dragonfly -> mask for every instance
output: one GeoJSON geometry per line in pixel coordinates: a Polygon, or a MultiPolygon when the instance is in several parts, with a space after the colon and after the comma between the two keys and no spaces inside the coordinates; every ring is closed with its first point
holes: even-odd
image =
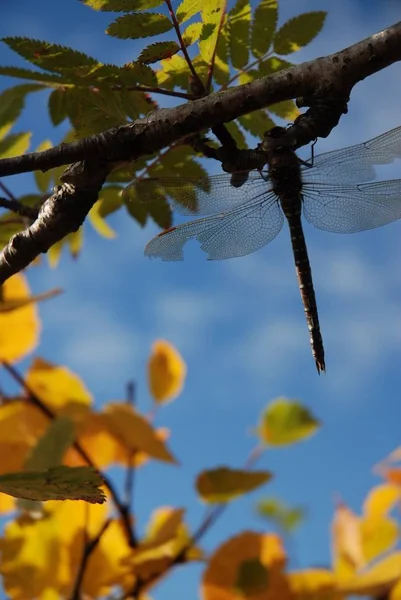
{"type": "MultiPolygon", "coordinates": [[[[161,232],[146,245],[145,255],[168,261],[182,260],[184,246],[189,239],[197,239],[209,260],[221,260],[247,255],[260,249],[276,238],[286,220],[288,224],[298,282],[310,338],[310,345],[318,373],[326,371],[325,357],[311,270],[302,224],[302,216],[316,228],[330,232],[348,234],[380,227],[401,218],[401,179],[382,181],[376,181],[376,166],[388,164],[401,157],[401,126],[366,142],[314,156],[311,161],[302,161],[292,149],[278,146],[266,153],[265,167],[246,172],[239,186],[233,185],[232,174],[226,173],[190,179],[174,177],[153,180],[169,197],[171,209],[186,216],[197,215],[201,217],[170,228],[161,232]]],[[[276,127],[268,133],[261,147],[269,149],[269,139],[279,137],[285,129],[276,127]]]]}

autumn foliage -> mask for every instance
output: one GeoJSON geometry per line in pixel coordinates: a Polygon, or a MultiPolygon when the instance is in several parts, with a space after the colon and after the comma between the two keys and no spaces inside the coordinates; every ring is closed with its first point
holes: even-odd
{"type": "MultiPolygon", "coordinates": [[[[401,552],[396,549],[400,537],[399,524],[391,514],[401,500],[401,470],[396,466],[401,454],[398,449],[375,469],[385,480],[369,493],[358,516],[340,500],[334,512],[331,531],[333,560],[331,566],[294,571],[288,569],[285,539],[267,528],[257,531],[237,531],[209,556],[201,548],[202,536],[228,504],[237,498],[269,482],[274,473],[253,468],[266,450],[300,442],[316,432],[321,425],[309,410],[296,401],[280,397],[266,406],[255,429],[255,446],[242,469],[221,465],[199,474],[195,481],[196,493],[207,506],[204,520],[194,532],[185,523],[185,507],[161,506],[151,514],[143,537],[138,538],[135,516],[110,477],[109,468],[118,464],[129,474],[155,460],[178,465],[178,461],[170,447],[171,432],[164,428],[156,428],[152,423],[154,413],[182,392],[186,374],[185,362],[176,349],[164,340],[155,341],[148,362],[149,389],[154,400],[154,410],[144,415],[127,400],[105,404],[100,411],[94,407],[92,395],[78,376],[67,368],[34,356],[25,373],[19,372],[14,363],[36,351],[39,338],[38,300],[52,294],[32,298],[24,276],[15,276],[5,284],[0,313],[1,327],[0,354],[3,365],[19,386],[19,393],[11,397],[3,396],[0,408],[0,489],[7,492],[7,476],[31,476],[34,472],[56,474],[41,479],[38,496],[54,493],[54,481],[59,485],[59,498],[68,497],[68,486],[64,488],[57,469],[88,466],[103,474],[103,490],[108,502],[97,504],[84,496],[86,481],[81,481],[76,497],[88,500],[53,500],[39,502],[29,488],[37,489],[31,477],[22,489],[20,479],[8,493],[0,493],[0,510],[8,518],[0,543],[0,570],[7,596],[17,600],[59,598],[98,598],[117,591],[118,598],[141,597],[177,566],[194,560],[204,562],[201,590],[203,600],[233,600],[239,597],[255,600],[311,600],[322,598],[335,600],[353,595],[387,595],[392,600],[401,598],[401,552]]],[[[282,504],[266,498],[259,506],[260,514],[280,524],[283,530],[291,531],[300,515],[282,504]]]]}

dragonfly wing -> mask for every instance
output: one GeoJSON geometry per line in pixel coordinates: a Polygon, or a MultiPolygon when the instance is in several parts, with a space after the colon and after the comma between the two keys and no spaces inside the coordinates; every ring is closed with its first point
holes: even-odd
{"type": "Polygon", "coordinates": [[[271,193],[265,195],[263,199],[257,199],[230,211],[226,213],[217,214],[180,225],[161,233],[150,241],[145,248],[145,256],[161,258],[166,261],[183,260],[183,247],[189,239],[197,239],[200,243],[201,248],[207,253],[209,260],[218,260],[247,255],[263,247],[277,236],[282,227],[284,218],[275,195],[271,193]]]}
{"type": "Polygon", "coordinates": [[[338,186],[327,184],[320,184],[321,187],[305,185],[303,189],[303,211],[306,218],[311,224],[320,229],[338,233],[353,233],[365,230],[376,228],[397,220],[401,218],[401,180],[394,180],[380,182],[368,183],[351,186],[338,186]]]}
{"type": "MultiPolygon", "coordinates": [[[[246,180],[240,187],[236,187],[231,184],[231,174],[225,173],[203,177],[191,178],[173,177],[144,179],[140,181],[140,188],[136,196],[143,202],[152,202],[157,194],[167,195],[172,208],[181,215],[212,215],[218,212],[226,212],[242,204],[254,199],[256,195],[262,195],[266,194],[268,176],[266,170],[260,172],[255,170],[250,172],[246,180]]],[[[134,181],[129,187],[137,185],[134,181]]]]}
{"type": "Polygon", "coordinates": [[[396,158],[401,158],[401,126],[364,143],[317,155],[313,161],[313,166],[302,165],[301,169],[304,182],[309,183],[321,182],[328,183],[360,183],[370,181],[376,178],[375,165],[391,164],[396,158]]]}

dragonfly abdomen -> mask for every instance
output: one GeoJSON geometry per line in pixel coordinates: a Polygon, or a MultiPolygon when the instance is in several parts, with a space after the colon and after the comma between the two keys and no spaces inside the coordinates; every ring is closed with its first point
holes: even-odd
{"type": "Polygon", "coordinates": [[[290,229],[291,240],[300,292],[304,308],[307,324],[310,334],[310,341],[312,352],[318,372],[325,371],[324,348],[321,334],[311,269],[305,240],[300,215],[293,214],[287,216],[290,229]]]}

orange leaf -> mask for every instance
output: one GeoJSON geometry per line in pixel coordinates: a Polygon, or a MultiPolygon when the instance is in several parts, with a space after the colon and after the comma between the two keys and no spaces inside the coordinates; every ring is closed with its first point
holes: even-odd
{"type": "MultiPolygon", "coordinates": [[[[0,312],[0,360],[12,362],[20,360],[33,350],[38,344],[40,329],[40,325],[36,303],[32,303],[11,311],[4,312],[0,312]]],[[[13,300],[18,300],[25,299],[30,297],[30,290],[26,278],[21,274],[16,274],[5,282],[2,287],[3,298],[5,302],[13,300]]]]}
{"type": "Polygon", "coordinates": [[[149,359],[148,368],[149,385],[151,394],[157,403],[164,403],[173,399],[181,393],[186,375],[186,366],[182,358],[175,348],[168,342],[163,340],[159,340],[153,344],[152,353],[149,359]]]}
{"type": "Polygon", "coordinates": [[[325,569],[307,569],[307,570],[289,573],[288,576],[289,583],[294,600],[299,599],[317,600],[320,598],[327,600],[337,599],[338,597],[335,575],[330,571],[325,569]]]}

